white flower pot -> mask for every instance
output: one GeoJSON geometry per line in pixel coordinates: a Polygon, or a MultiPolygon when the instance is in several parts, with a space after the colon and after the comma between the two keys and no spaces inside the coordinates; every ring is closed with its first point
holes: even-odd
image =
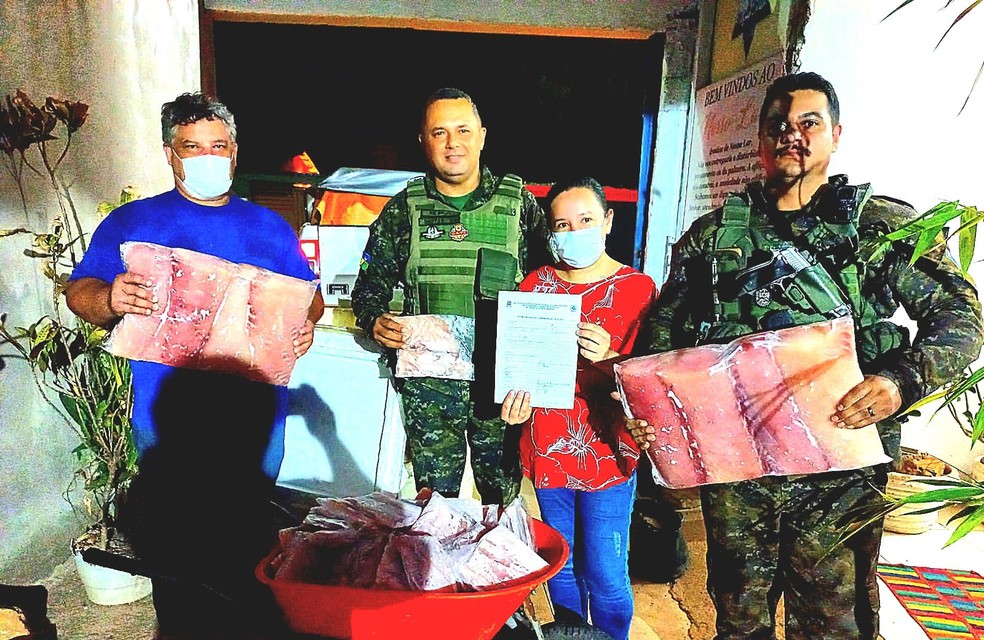
{"type": "MultiPolygon", "coordinates": [[[[941,502],[934,503],[908,504],[896,509],[887,515],[884,522],[884,529],[891,532],[906,534],[916,534],[926,532],[938,519],[938,511],[934,510],[927,513],[916,514],[912,512],[943,506],[941,502]]],[[[919,481],[928,477],[896,472],[888,472],[888,482],[885,493],[891,498],[901,498],[914,494],[937,488],[919,481]]]]}
{"type": "Polygon", "coordinates": [[[116,605],[130,603],[145,597],[151,593],[152,587],[150,578],[92,564],[84,560],[79,552],[75,552],[74,557],[77,570],[84,585],[87,596],[93,603],[101,605],[116,605]]]}

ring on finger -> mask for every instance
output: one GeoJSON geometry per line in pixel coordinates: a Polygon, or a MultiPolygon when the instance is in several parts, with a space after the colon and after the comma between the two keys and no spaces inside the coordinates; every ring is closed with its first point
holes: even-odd
{"type": "Polygon", "coordinates": [[[870,406],[868,407],[867,408],[867,413],[869,417],[875,417],[875,413],[872,407],[870,406]]]}

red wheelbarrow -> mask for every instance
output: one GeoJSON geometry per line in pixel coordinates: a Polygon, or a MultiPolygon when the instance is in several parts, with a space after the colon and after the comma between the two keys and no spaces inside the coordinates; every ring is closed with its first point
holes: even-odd
{"type": "Polygon", "coordinates": [[[539,520],[533,520],[533,531],[538,554],[548,563],[548,567],[527,577],[490,590],[458,593],[385,590],[314,584],[273,579],[272,561],[280,549],[275,549],[257,566],[256,575],[261,582],[269,586],[289,628],[294,631],[346,640],[490,640],[521,605],[534,588],[558,573],[565,563],[569,552],[566,542],[559,533],[539,520]]]}

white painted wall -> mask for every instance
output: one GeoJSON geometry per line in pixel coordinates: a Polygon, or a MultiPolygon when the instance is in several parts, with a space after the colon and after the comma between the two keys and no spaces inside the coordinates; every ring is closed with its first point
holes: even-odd
{"type": "MultiPolygon", "coordinates": [[[[934,46],[967,3],[955,3],[944,10],[945,0],[917,0],[886,20],[882,21],[902,0],[824,0],[812,2],[813,13],[806,30],[806,41],[801,53],[801,71],[816,71],[832,82],[841,101],[842,139],[831,165],[832,172],[848,174],[853,182],[871,182],[875,193],[901,198],[923,212],[943,200],[955,200],[984,209],[981,151],[984,147],[984,82],[977,88],[963,112],[957,115],[984,60],[979,38],[984,29],[984,6],[960,22],[935,50],[934,46]]],[[[984,454],[984,447],[978,446],[972,455],[968,440],[944,413],[927,422],[924,416],[907,423],[903,431],[903,444],[933,453],[968,471],[972,457],[984,454]]],[[[984,272],[979,264],[971,268],[971,275],[980,283],[984,272]]],[[[978,243],[977,256],[984,256],[984,244],[978,243]]]]}
{"type": "MultiPolygon", "coordinates": [[[[0,97],[22,88],[38,105],[49,95],[90,104],[89,120],[73,137],[73,147],[62,174],[70,180],[75,201],[90,232],[97,222],[94,209],[99,201],[117,199],[124,184],[133,184],[146,196],[168,189],[173,185],[161,148],[160,105],[182,92],[199,88],[198,0],[172,0],[168,3],[127,0],[83,4],[66,0],[40,3],[0,2],[0,97]]],[[[61,494],[70,479],[73,466],[71,452],[76,442],[68,426],[43,406],[25,364],[4,357],[0,373],[0,582],[13,583],[35,580],[68,554],[68,540],[77,527],[61,494]]],[[[26,235],[0,239],[0,313],[7,313],[10,326],[28,325],[49,309],[45,297],[51,285],[37,273],[35,265],[21,254],[26,247],[26,235]]],[[[13,179],[0,168],[0,228],[22,227],[46,230],[57,205],[44,180],[33,176],[26,179],[28,212],[25,216],[13,179]]]]}

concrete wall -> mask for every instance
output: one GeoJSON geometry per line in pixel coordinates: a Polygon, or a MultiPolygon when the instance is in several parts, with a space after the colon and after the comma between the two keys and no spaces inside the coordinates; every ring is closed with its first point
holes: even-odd
{"type": "MultiPolygon", "coordinates": [[[[21,88],[39,105],[48,96],[84,101],[91,106],[88,121],[77,133],[61,174],[71,183],[74,199],[89,231],[96,225],[95,206],[100,201],[117,199],[123,184],[134,184],[143,195],[152,195],[173,186],[161,147],[159,116],[161,103],[199,86],[198,5],[197,0],[172,0],[168,3],[121,0],[113,2],[82,3],[65,0],[46,2],[0,2],[0,94],[7,95],[21,88]]],[[[36,581],[68,555],[68,541],[80,527],[62,496],[73,470],[71,451],[77,443],[70,429],[41,402],[25,364],[7,357],[0,358],[0,583],[36,581]]],[[[39,275],[35,264],[23,256],[27,235],[0,238],[0,313],[6,313],[9,326],[27,326],[49,310],[50,283],[39,275]]],[[[25,227],[38,230],[47,229],[58,206],[46,182],[34,175],[25,177],[27,208],[26,214],[11,176],[5,171],[0,172],[0,228],[25,227]]]]}
{"type": "MultiPolygon", "coordinates": [[[[833,83],[840,99],[843,130],[840,145],[832,160],[831,171],[848,174],[854,182],[871,182],[875,193],[889,195],[909,202],[922,212],[942,201],[955,200],[984,209],[984,182],[981,178],[980,150],[984,147],[984,130],[978,125],[984,113],[984,85],[978,86],[961,114],[961,108],[984,59],[978,40],[984,26],[984,7],[973,12],[959,24],[936,49],[936,43],[967,3],[956,3],[945,10],[941,2],[918,0],[883,22],[883,18],[901,3],[897,0],[872,0],[865,2],[814,2],[801,53],[801,69],[819,72],[833,83]]],[[[944,412],[927,421],[932,408],[904,426],[902,444],[933,453],[969,472],[971,459],[984,453],[984,446],[971,451],[968,439],[944,412]]],[[[984,272],[978,264],[970,269],[976,282],[984,282],[984,272]]],[[[984,255],[984,246],[978,237],[977,257],[984,255]]]]}

